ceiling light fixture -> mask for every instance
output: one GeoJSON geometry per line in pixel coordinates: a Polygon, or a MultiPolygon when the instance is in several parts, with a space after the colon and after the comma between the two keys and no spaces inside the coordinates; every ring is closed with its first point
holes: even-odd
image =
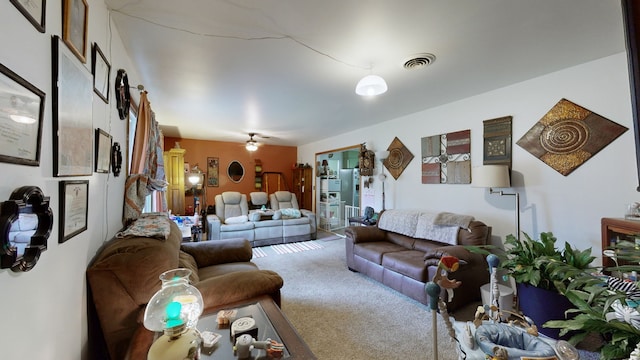
{"type": "Polygon", "coordinates": [[[379,95],[385,93],[388,89],[387,85],[384,79],[378,75],[374,75],[370,74],[362,78],[358,83],[355,90],[356,94],[363,96],[374,96],[379,95]]]}
{"type": "Polygon", "coordinates": [[[257,142],[253,139],[254,133],[249,133],[250,138],[251,139],[246,142],[246,150],[250,151],[251,152],[255,151],[258,149],[257,142]]]}

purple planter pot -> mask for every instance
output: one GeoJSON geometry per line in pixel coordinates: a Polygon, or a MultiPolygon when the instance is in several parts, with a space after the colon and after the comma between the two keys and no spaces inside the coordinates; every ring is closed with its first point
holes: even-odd
{"type": "Polygon", "coordinates": [[[518,283],[517,287],[518,305],[521,312],[533,320],[540,333],[552,338],[567,340],[572,334],[567,334],[561,338],[559,335],[560,329],[542,327],[544,323],[550,320],[565,320],[565,311],[573,307],[572,303],[564,296],[554,291],[539,288],[525,284],[518,283]]]}

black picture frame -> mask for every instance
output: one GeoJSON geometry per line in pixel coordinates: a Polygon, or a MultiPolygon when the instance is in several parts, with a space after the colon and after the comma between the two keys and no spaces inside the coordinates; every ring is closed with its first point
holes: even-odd
{"type": "Polygon", "coordinates": [[[86,0],[63,0],[62,24],[63,24],[62,38],[65,43],[74,54],[82,63],[86,63],[87,45],[88,11],[88,4],[86,0]]]}
{"type": "Polygon", "coordinates": [[[46,0],[9,0],[25,17],[39,32],[44,33],[46,29],[45,27],[46,13],[46,0]]]}
{"type": "Polygon", "coordinates": [[[53,177],[93,175],[93,152],[86,149],[93,149],[94,130],[92,120],[93,114],[92,110],[93,92],[92,77],[86,68],[78,62],[76,58],[67,47],[63,45],[61,39],[57,36],[52,36],[53,87],[52,105],[53,113],[53,177]]]}
{"type": "Polygon", "coordinates": [[[638,180],[638,185],[636,189],[640,193],[640,53],[640,4],[634,0],[622,0],[623,21],[624,25],[630,84],[631,99],[636,156],[636,165],[638,180]]]}
{"type": "Polygon", "coordinates": [[[95,172],[100,173],[109,173],[110,169],[111,154],[112,140],[112,136],[105,131],[99,128],[95,130],[95,172]]]}
{"type": "Polygon", "coordinates": [[[104,54],[99,47],[97,43],[94,43],[92,47],[92,70],[94,91],[105,103],[109,103],[110,74],[111,66],[104,54]]]}
{"type": "Polygon", "coordinates": [[[40,160],[40,154],[45,102],[45,93],[5,66],[0,63],[0,126],[3,130],[0,134],[0,162],[12,163],[33,166],[39,166],[40,160]]]}
{"type": "Polygon", "coordinates": [[[59,197],[60,201],[59,218],[59,243],[63,243],[88,229],[88,200],[89,180],[71,180],[69,181],[61,181],[59,184],[59,197]]]}

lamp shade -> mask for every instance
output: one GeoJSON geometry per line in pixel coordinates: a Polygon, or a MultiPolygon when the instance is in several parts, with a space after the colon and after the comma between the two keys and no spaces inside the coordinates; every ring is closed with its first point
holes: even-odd
{"type": "Polygon", "coordinates": [[[356,94],[363,96],[372,96],[379,95],[385,93],[388,89],[387,85],[384,79],[377,75],[367,75],[359,81],[357,85],[355,90],[356,94]]]}
{"type": "Polygon", "coordinates": [[[471,187],[492,188],[506,188],[511,186],[510,183],[509,168],[505,165],[483,165],[485,166],[473,167],[471,187]]]}

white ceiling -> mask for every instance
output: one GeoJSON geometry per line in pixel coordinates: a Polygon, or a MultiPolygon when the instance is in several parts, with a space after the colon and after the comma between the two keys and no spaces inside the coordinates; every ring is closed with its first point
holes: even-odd
{"type": "Polygon", "coordinates": [[[620,1],[615,0],[227,0],[105,0],[113,19],[150,99],[153,108],[166,136],[239,142],[247,141],[249,131],[271,137],[256,139],[264,143],[295,146],[330,137],[336,132],[344,132],[392,119],[620,52],[625,51],[620,1]],[[375,98],[362,98],[353,91],[358,80],[371,72],[386,78],[389,92],[375,98]],[[408,70],[401,65],[414,53],[433,53],[437,58],[430,66],[408,70]]]}

